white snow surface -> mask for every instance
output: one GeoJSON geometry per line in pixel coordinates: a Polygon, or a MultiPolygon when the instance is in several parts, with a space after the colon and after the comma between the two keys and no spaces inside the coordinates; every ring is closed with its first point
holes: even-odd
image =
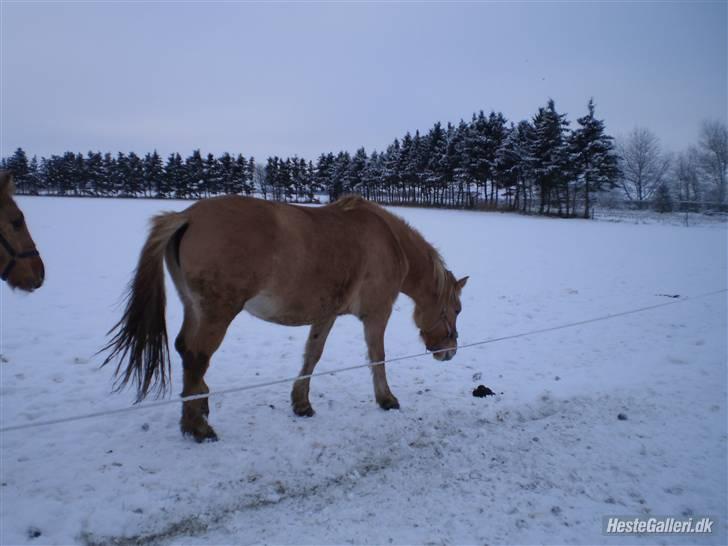
{"type": "MultiPolygon", "coordinates": [[[[368,369],[312,379],[313,418],[295,417],[289,407],[290,385],[279,385],[211,399],[211,421],[221,441],[199,445],[180,435],[178,404],[29,430],[4,432],[1,437],[0,544],[9,544],[687,544],[726,544],[726,293],[619,318],[463,350],[450,362],[440,363],[428,356],[389,365],[388,380],[403,409],[385,412],[375,405],[368,369]],[[602,516],[607,515],[710,515],[718,517],[718,531],[710,536],[666,536],[608,537],[602,534],[602,516]],[[470,393],[480,383],[500,394],[478,399],[470,393]]],[[[726,288],[726,229],[533,218],[507,214],[393,208],[438,247],[455,275],[470,275],[458,327],[462,344],[671,301],[661,294],[687,296],[726,288]]],[[[112,367],[99,368],[106,331],[120,318],[120,300],[134,268],[152,213],[187,208],[189,201],[18,198],[46,265],[47,283],[31,296],[1,286],[0,423],[3,427],[130,406],[134,393],[111,394],[112,367]]],[[[205,378],[213,390],[288,377],[298,373],[307,329],[272,325],[242,313],[232,325],[205,378]]],[[[359,321],[342,316],[334,327],[317,372],[365,362],[365,346],[359,321]]],[[[388,357],[422,352],[408,297],[400,296],[385,336],[388,357]]],[[[168,277],[167,327],[173,340],[181,323],[181,306],[168,277]]],[[[180,393],[181,365],[173,352],[173,393],[180,393]]]]}

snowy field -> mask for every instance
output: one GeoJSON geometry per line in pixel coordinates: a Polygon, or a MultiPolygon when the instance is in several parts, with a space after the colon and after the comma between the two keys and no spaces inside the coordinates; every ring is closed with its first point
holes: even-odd
{"type": "MultiPolygon", "coordinates": [[[[386,413],[376,406],[367,369],[312,380],[313,418],[295,418],[289,407],[289,385],[279,385],[211,399],[211,421],[221,441],[199,445],[179,435],[177,404],[125,414],[1,434],[0,543],[6,544],[654,544],[726,544],[726,297],[723,293],[624,317],[463,350],[447,364],[426,357],[394,363],[388,369],[389,382],[403,409],[386,413]],[[718,532],[711,536],[608,537],[601,534],[602,516],[607,515],[717,515],[718,532]],[[475,399],[470,392],[482,382],[500,395],[475,399]]],[[[458,324],[461,343],[508,335],[671,301],[663,294],[688,296],[726,288],[726,229],[565,220],[470,212],[395,209],[436,245],[456,275],[470,275],[458,324]]],[[[45,263],[48,281],[39,292],[26,296],[1,285],[0,427],[130,406],[133,393],[110,394],[112,369],[98,367],[107,329],[119,318],[119,302],[145,236],[147,218],[157,211],[186,208],[185,202],[40,198],[19,198],[45,263]]],[[[298,372],[307,329],[272,325],[242,314],[232,325],[206,379],[212,390],[292,376],[298,372]]],[[[337,320],[317,372],[365,362],[361,324],[349,316],[337,320]]],[[[385,338],[389,358],[424,351],[411,319],[412,303],[401,295],[385,338]]],[[[173,338],[181,324],[181,306],[168,281],[168,327],[173,338]]],[[[180,392],[181,367],[173,354],[174,392],[180,392]]]]}

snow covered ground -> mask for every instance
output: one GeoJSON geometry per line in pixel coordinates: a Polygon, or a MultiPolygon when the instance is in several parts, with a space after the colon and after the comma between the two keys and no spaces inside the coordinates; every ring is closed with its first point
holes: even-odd
{"type": "Polygon", "coordinates": [[[664,224],[689,227],[693,226],[712,227],[725,230],[728,226],[728,214],[720,212],[677,212],[661,213],[651,210],[628,210],[615,208],[597,207],[594,211],[593,216],[595,220],[614,222],[624,222],[638,224],[664,224]]]}
{"type": "MultiPolygon", "coordinates": [[[[391,364],[387,375],[403,409],[384,413],[376,406],[367,369],[312,380],[313,419],[297,418],[290,412],[288,384],[211,399],[212,419],[221,441],[200,446],[179,435],[179,406],[174,405],[60,425],[3,433],[0,439],[0,544],[345,544],[626,544],[679,543],[722,544],[726,542],[726,293],[629,316],[464,350],[447,364],[425,357],[391,364]],[[637,515],[717,515],[719,532],[711,536],[608,537],[601,534],[603,514],[637,515]],[[475,399],[470,392],[481,382],[502,395],[475,399]]],[[[396,210],[437,246],[456,275],[470,275],[458,328],[463,343],[542,328],[672,300],[660,294],[687,296],[726,288],[726,229],[548,219],[472,212],[400,209],[396,210]]],[[[111,369],[98,367],[97,352],[119,314],[119,302],[145,236],[147,218],[156,211],[186,208],[185,202],[43,198],[19,198],[48,270],[46,286],[29,297],[1,286],[0,427],[129,406],[133,394],[110,395],[111,369]]],[[[242,314],[232,325],[207,377],[212,390],[291,376],[298,372],[307,329],[275,326],[242,314]]],[[[360,324],[349,316],[338,319],[317,372],[364,362],[365,349],[360,324]]],[[[423,351],[411,319],[412,303],[401,295],[385,338],[389,357],[423,351]]],[[[169,284],[168,326],[173,337],[181,322],[181,306],[169,284]]],[[[173,355],[175,391],[179,393],[180,363],[173,355]]]]}

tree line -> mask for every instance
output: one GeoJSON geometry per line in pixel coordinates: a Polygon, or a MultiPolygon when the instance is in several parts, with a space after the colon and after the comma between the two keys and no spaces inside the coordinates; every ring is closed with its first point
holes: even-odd
{"type": "Polygon", "coordinates": [[[142,157],[133,152],[114,155],[108,153],[90,152],[86,155],[71,152],[40,159],[33,157],[29,162],[25,151],[19,148],[11,157],[3,160],[1,167],[13,171],[17,194],[44,195],[112,197],[142,197],[196,199],[221,194],[252,194],[256,165],[253,157],[246,158],[241,154],[234,157],[227,152],[218,158],[209,153],[205,158],[197,149],[185,160],[177,153],[173,153],[164,161],[156,151],[142,157]]]}
{"type": "Polygon", "coordinates": [[[645,208],[650,205],[663,212],[676,209],[685,210],[702,210],[708,208],[728,212],[727,196],[728,154],[728,126],[723,121],[705,121],[701,124],[697,145],[691,145],[685,150],[675,154],[668,153],[663,150],[657,137],[648,129],[639,127],[630,132],[617,146],[620,161],[619,196],[625,198],[637,208],[645,208]]]}
{"type": "Polygon", "coordinates": [[[593,99],[588,102],[586,115],[578,118],[573,129],[565,114],[559,113],[552,99],[530,119],[509,123],[502,113],[480,111],[458,125],[436,123],[427,133],[407,133],[379,152],[361,148],[352,155],[347,151],[323,153],[314,162],[298,157],[268,157],[264,165],[242,155],[203,156],[198,149],[185,159],[175,152],[164,161],[156,151],[148,154],[72,153],[30,160],[21,148],[1,164],[14,172],[19,194],[72,195],[172,198],[200,198],[223,194],[257,195],[267,199],[298,202],[316,202],[323,194],[332,200],[346,193],[358,193],[381,204],[503,209],[532,213],[587,217],[597,195],[617,189],[620,195],[641,206],[657,202],[713,200],[725,204],[728,149],[725,123],[704,123],[700,144],[674,159],[663,153],[655,136],[646,129],[637,129],[618,144],[605,131],[604,121],[596,117],[593,99]]]}

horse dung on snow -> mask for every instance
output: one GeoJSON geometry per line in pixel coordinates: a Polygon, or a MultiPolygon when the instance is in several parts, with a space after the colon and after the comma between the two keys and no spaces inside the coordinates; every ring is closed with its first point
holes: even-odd
{"type": "MultiPolygon", "coordinates": [[[[425,345],[437,360],[450,360],[457,350],[456,318],[461,309],[460,293],[468,277],[457,280],[446,267],[438,252],[402,219],[357,196],[348,196],[324,207],[304,207],[237,196],[226,196],[199,201],[183,211],[155,215],[130,286],[122,318],[109,333],[113,337],[103,351],[110,351],[103,365],[117,359],[117,388],[121,388],[131,381],[136,385],[138,402],[152,390],[165,393],[171,373],[165,319],[164,260],[184,307],[184,321],[175,343],[184,369],[182,397],[210,392],[203,377],[232,320],[242,309],[263,320],[284,325],[311,325],[300,376],[311,374],[322,353],[326,339],[338,315],[353,314],[362,321],[371,363],[385,360],[384,333],[394,302],[401,291],[412,298],[415,304],[414,319],[425,345]]],[[[218,438],[208,422],[209,407],[207,398],[183,401],[181,430],[199,442],[218,438]]],[[[400,408],[388,385],[384,365],[372,366],[375,397],[380,407],[387,410],[400,408]]],[[[309,377],[295,381],[291,395],[293,411],[301,417],[315,414],[309,400],[309,377]]]]}

